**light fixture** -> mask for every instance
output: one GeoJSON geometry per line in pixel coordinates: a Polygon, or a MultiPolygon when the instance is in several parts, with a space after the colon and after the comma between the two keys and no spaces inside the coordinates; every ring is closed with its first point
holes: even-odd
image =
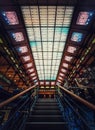
{"type": "MultiPolygon", "coordinates": [[[[34,69],[28,69],[27,71],[30,73],[34,71],[34,69]]],[[[30,74],[30,76],[31,76],[31,75],[30,74]]]]}
{"type": "Polygon", "coordinates": [[[66,76],[62,73],[59,73],[59,75],[63,77],[64,76],[66,76]]]}
{"type": "Polygon", "coordinates": [[[49,88],[49,86],[46,86],[46,88],[49,88]]]}
{"type": "Polygon", "coordinates": [[[55,82],[51,82],[51,85],[55,85],[55,82]]]}
{"type": "Polygon", "coordinates": [[[3,43],[3,41],[0,37],[0,43],[3,43]]]}
{"type": "Polygon", "coordinates": [[[23,46],[21,47],[17,47],[17,51],[20,53],[24,53],[28,52],[28,50],[27,46],[23,46]]]}
{"type": "Polygon", "coordinates": [[[34,83],[37,85],[38,85],[38,82],[34,83]]]}
{"type": "Polygon", "coordinates": [[[34,83],[39,81],[37,80],[37,78],[35,81],[34,79],[34,83]]]}
{"type": "Polygon", "coordinates": [[[49,85],[49,82],[46,82],[46,85],[49,85]]]}
{"type": "Polygon", "coordinates": [[[59,82],[63,82],[62,81],[58,79],[57,81],[59,82]]]}
{"type": "Polygon", "coordinates": [[[15,11],[4,11],[3,10],[2,15],[4,19],[8,25],[15,25],[19,24],[19,21],[17,15],[15,11]]]}
{"type": "Polygon", "coordinates": [[[69,68],[67,67],[70,66],[66,63],[63,63],[63,67],[69,68]]]}
{"type": "Polygon", "coordinates": [[[39,87],[42,88],[44,88],[44,86],[39,87]]]}
{"type": "Polygon", "coordinates": [[[22,32],[18,32],[14,33],[11,33],[12,36],[16,42],[19,42],[24,41],[24,37],[22,32]]]}
{"type": "MultiPolygon", "coordinates": [[[[35,76],[35,73],[33,73],[31,74],[29,75],[31,76],[35,76]]],[[[33,68],[33,71],[32,72],[35,70],[33,68]]]]}
{"type": "Polygon", "coordinates": [[[32,63],[27,63],[29,64],[26,64],[27,69],[28,68],[32,67],[32,63]]]}
{"type": "Polygon", "coordinates": [[[79,25],[88,25],[90,22],[94,14],[94,12],[92,11],[81,11],[78,16],[76,24],[79,25]]]}
{"type": "Polygon", "coordinates": [[[58,77],[59,80],[63,80],[63,78],[62,77],[58,77]]]}
{"type": "Polygon", "coordinates": [[[83,38],[83,34],[78,32],[73,32],[71,37],[71,41],[80,42],[81,42],[83,38]]]}
{"type": "Polygon", "coordinates": [[[32,78],[33,80],[37,78],[36,76],[32,78]]]}
{"type": "Polygon", "coordinates": [[[76,47],[70,46],[68,46],[67,51],[67,52],[72,53],[74,53],[76,51],[76,47]]]}
{"type": "Polygon", "coordinates": [[[43,85],[44,85],[44,82],[41,81],[40,84],[43,85]]]}
{"type": "Polygon", "coordinates": [[[67,70],[63,69],[60,70],[65,73],[67,70]]]}
{"type": "Polygon", "coordinates": [[[73,57],[69,56],[65,56],[65,60],[67,61],[71,61],[73,57]]]}
{"type": "Polygon", "coordinates": [[[55,86],[51,86],[52,90],[54,87],[55,86]]]}
{"type": "Polygon", "coordinates": [[[30,56],[24,56],[22,57],[25,62],[29,61],[30,60],[30,56]]]}

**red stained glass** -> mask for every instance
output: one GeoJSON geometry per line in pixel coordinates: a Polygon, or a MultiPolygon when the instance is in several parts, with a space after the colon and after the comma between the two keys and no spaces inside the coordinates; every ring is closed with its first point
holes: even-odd
{"type": "Polygon", "coordinates": [[[3,12],[4,19],[6,20],[9,25],[14,25],[19,24],[19,23],[16,12],[14,11],[5,11],[7,12],[3,12]]]}

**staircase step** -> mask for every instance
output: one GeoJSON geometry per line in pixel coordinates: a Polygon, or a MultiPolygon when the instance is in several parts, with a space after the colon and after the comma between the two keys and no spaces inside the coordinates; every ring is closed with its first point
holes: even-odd
{"type": "Polygon", "coordinates": [[[34,109],[37,110],[59,110],[58,106],[35,106],[34,109]]]}
{"type": "Polygon", "coordinates": [[[25,124],[43,124],[41,125],[46,124],[56,124],[54,125],[61,124],[67,124],[67,122],[28,122],[25,124]]]}
{"type": "Polygon", "coordinates": [[[25,130],[39,130],[40,129],[45,130],[43,129],[48,130],[67,130],[67,126],[66,128],[67,124],[66,122],[50,122],[52,123],[48,122],[39,122],[41,123],[37,122],[28,122],[27,121],[25,130]]]}
{"type": "Polygon", "coordinates": [[[39,100],[36,102],[45,103],[57,103],[57,101],[55,100],[39,100]]]}
{"type": "Polygon", "coordinates": [[[56,117],[54,118],[58,117],[62,117],[62,115],[31,115],[28,117],[56,117]]]}
{"type": "Polygon", "coordinates": [[[34,105],[41,106],[58,106],[58,104],[56,103],[44,103],[40,102],[42,103],[37,103],[34,105]]]}
{"type": "Polygon", "coordinates": [[[33,107],[33,111],[31,111],[31,114],[30,114],[28,119],[26,123],[25,130],[36,130],[41,129],[45,130],[43,129],[48,130],[68,130],[67,127],[67,122],[64,122],[63,118],[57,103],[56,99],[38,99],[38,101],[36,103],[34,109],[33,107]]]}
{"type": "Polygon", "coordinates": [[[51,115],[55,115],[53,114],[58,115],[59,114],[60,116],[61,112],[58,110],[35,110],[31,113],[34,115],[34,114],[37,115],[45,115],[43,114],[48,115],[48,114],[51,115]]]}
{"type": "Polygon", "coordinates": [[[63,120],[62,116],[61,115],[59,116],[54,116],[50,115],[52,116],[45,115],[41,115],[39,116],[32,116],[28,118],[27,122],[62,122],[63,120]]]}

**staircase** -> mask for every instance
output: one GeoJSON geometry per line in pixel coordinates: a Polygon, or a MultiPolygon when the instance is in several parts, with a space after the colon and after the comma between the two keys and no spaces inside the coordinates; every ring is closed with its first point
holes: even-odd
{"type": "Polygon", "coordinates": [[[39,100],[37,101],[35,106],[34,109],[29,116],[29,117],[26,123],[25,130],[36,130],[40,129],[47,130],[67,130],[67,124],[63,119],[63,118],[59,109],[58,103],[57,103],[56,99],[45,98],[43,99],[39,98],[41,99],[37,99],[39,100]]]}

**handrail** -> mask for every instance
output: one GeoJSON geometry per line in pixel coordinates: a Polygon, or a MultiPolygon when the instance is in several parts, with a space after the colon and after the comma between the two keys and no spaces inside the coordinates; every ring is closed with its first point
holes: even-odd
{"type": "Polygon", "coordinates": [[[58,84],[57,86],[62,89],[62,90],[76,99],[91,109],[95,111],[95,105],[94,105],[91,103],[82,98],[77,95],[66,89],[60,85],[58,84]]]}
{"type": "Polygon", "coordinates": [[[23,91],[18,94],[17,94],[14,96],[0,103],[0,108],[1,108],[11,102],[24,94],[32,89],[36,87],[36,85],[33,85],[33,86],[23,91]]]}
{"type": "Polygon", "coordinates": [[[78,87],[81,88],[88,88],[90,86],[87,86],[80,84],[79,83],[76,78],[75,81],[78,87]]]}

